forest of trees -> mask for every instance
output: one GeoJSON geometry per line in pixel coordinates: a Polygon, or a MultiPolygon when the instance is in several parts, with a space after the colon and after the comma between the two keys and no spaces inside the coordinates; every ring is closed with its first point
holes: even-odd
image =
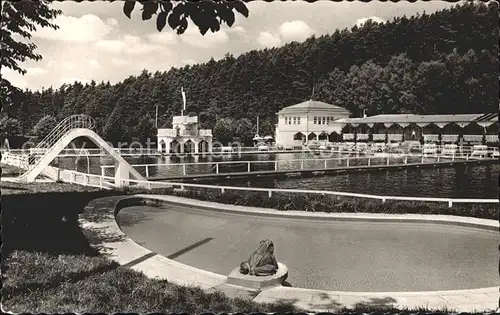
{"type": "Polygon", "coordinates": [[[309,39],[302,43],[294,42],[278,48],[251,51],[236,58],[230,55],[218,61],[211,60],[206,63],[150,73],[145,70],[138,76],[132,76],[113,86],[108,82],[84,84],[77,82],[57,88],[49,88],[38,91],[20,91],[13,96],[14,104],[4,110],[4,115],[18,120],[20,133],[30,134],[35,126],[44,116],[51,115],[59,120],[71,114],[84,113],[96,118],[98,133],[111,142],[143,140],[154,135],[155,105],[159,106],[159,126],[168,126],[173,115],[178,115],[182,106],[180,91],[182,85],[188,96],[188,111],[198,114],[203,127],[221,130],[224,135],[242,137],[255,130],[255,117],[260,115],[261,133],[273,132],[277,110],[310,99],[313,86],[315,87],[314,99],[345,107],[358,117],[365,108],[369,115],[384,113],[477,113],[498,111],[498,13],[496,3],[465,3],[431,14],[422,14],[411,17],[399,17],[384,24],[369,22],[360,27],[335,31],[331,34],[309,39]]]}

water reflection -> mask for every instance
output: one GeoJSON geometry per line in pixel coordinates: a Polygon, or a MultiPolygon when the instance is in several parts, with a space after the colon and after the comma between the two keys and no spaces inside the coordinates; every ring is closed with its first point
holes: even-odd
{"type": "MultiPolygon", "coordinates": [[[[350,173],[309,178],[299,177],[282,178],[275,181],[271,178],[264,177],[236,180],[225,180],[214,181],[215,184],[260,187],[275,187],[277,183],[282,188],[320,189],[383,195],[462,198],[498,198],[498,191],[499,165],[470,165],[458,164],[452,167],[440,168],[419,168],[350,173]]],[[[273,153],[255,154],[234,154],[230,156],[195,156],[173,157],[126,157],[127,161],[132,164],[161,164],[154,166],[150,166],[147,175],[144,167],[136,169],[144,176],[167,176],[200,173],[215,173],[215,167],[214,163],[208,164],[188,165],[184,168],[178,163],[202,163],[232,161],[263,161],[251,165],[251,170],[275,170],[275,161],[279,161],[279,170],[293,170],[302,167],[306,169],[323,168],[325,162],[318,160],[326,157],[305,152],[277,154],[273,153]],[[311,159],[301,165],[301,161],[291,161],[299,159],[311,159]]],[[[81,158],[79,162],[75,164],[76,158],[59,158],[59,166],[63,168],[87,172],[87,165],[86,158],[81,158]]],[[[90,157],[90,174],[101,174],[101,165],[114,165],[109,157],[90,157]]],[[[235,165],[219,164],[219,172],[247,172],[248,164],[243,162],[235,165]]],[[[326,162],[328,167],[345,166],[345,161],[330,160],[326,162]]],[[[368,165],[366,160],[350,160],[350,165],[368,165]]],[[[386,163],[385,158],[370,161],[372,165],[381,165],[386,163]]],[[[112,175],[112,170],[108,170],[107,175],[112,175]]]]}

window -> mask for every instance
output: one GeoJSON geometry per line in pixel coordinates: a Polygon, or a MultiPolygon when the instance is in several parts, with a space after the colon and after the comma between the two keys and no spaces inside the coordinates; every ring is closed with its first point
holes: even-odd
{"type": "Polygon", "coordinates": [[[326,117],[322,117],[322,124],[326,124],[326,117]]]}
{"type": "Polygon", "coordinates": [[[293,117],[293,123],[295,126],[296,122],[296,117],[293,117]]]}
{"type": "Polygon", "coordinates": [[[319,118],[315,116],[314,119],[313,124],[317,124],[317,118],[319,118]]]}
{"type": "Polygon", "coordinates": [[[298,124],[300,124],[300,117],[298,117],[297,120],[298,124]]]}

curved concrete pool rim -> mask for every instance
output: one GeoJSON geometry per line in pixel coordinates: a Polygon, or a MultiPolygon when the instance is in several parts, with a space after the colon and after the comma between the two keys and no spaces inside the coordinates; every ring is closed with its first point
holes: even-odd
{"type": "MultiPolygon", "coordinates": [[[[180,197],[156,195],[136,195],[121,199],[116,203],[113,213],[109,213],[108,219],[99,223],[93,222],[81,222],[85,226],[102,229],[108,234],[112,234],[120,237],[120,241],[106,243],[104,247],[110,258],[135,270],[140,271],[151,278],[162,278],[177,284],[198,286],[204,289],[216,289],[225,283],[227,276],[218,274],[183,264],[159,255],[139,245],[125,235],[120,229],[114,216],[123,208],[143,204],[177,204],[217,211],[279,217],[310,219],[351,220],[386,222],[401,222],[438,223],[472,227],[498,231],[499,227],[498,221],[465,217],[438,215],[396,215],[357,213],[310,213],[302,211],[285,211],[229,205],[195,200],[180,197]]],[[[329,310],[339,306],[352,307],[356,304],[366,302],[370,305],[377,301],[389,298],[391,305],[397,307],[440,309],[446,308],[464,312],[491,310],[498,309],[499,295],[499,287],[494,287],[465,290],[432,291],[412,292],[359,292],[331,291],[286,287],[276,287],[261,291],[253,300],[257,302],[274,302],[285,299],[294,299],[296,306],[310,310],[320,311],[329,310]]],[[[246,290],[235,286],[236,290],[246,290]]]]}

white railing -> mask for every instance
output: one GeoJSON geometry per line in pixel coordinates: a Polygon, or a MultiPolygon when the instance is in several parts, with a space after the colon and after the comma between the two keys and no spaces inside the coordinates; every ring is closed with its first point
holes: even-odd
{"type": "Polygon", "coordinates": [[[435,134],[425,134],[424,137],[424,141],[429,142],[438,142],[439,140],[439,135],[435,134]]]}
{"type": "Polygon", "coordinates": [[[355,134],[350,133],[346,133],[344,134],[343,135],[343,140],[354,140],[355,138],[355,134]]]}
{"type": "MultiPolygon", "coordinates": [[[[499,204],[499,199],[466,199],[444,198],[413,197],[403,196],[384,196],[365,194],[342,192],[319,190],[283,189],[277,188],[263,188],[209,185],[167,182],[146,181],[127,179],[122,179],[122,182],[139,185],[148,189],[157,188],[179,188],[183,190],[186,188],[200,188],[217,190],[223,193],[230,190],[239,191],[266,192],[270,199],[273,193],[302,194],[324,195],[340,197],[346,197],[362,199],[368,199],[379,200],[384,203],[390,200],[398,201],[421,202],[430,202],[447,203],[450,208],[455,204],[499,204]]],[[[109,189],[109,186],[115,186],[109,181],[115,181],[115,177],[86,174],[74,171],[68,171],[70,178],[69,182],[88,186],[99,187],[109,189]]]]}
{"type": "Polygon", "coordinates": [[[458,140],[459,135],[457,134],[442,134],[441,137],[441,141],[444,142],[457,142],[458,140]]]}
{"type": "MultiPolygon", "coordinates": [[[[182,176],[191,175],[216,174],[246,173],[250,174],[265,171],[284,171],[282,172],[331,170],[345,168],[381,167],[386,166],[419,164],[462,161],[471,159],[471,155],[457,153],[450,156],[447,154],[437,155],[437,146],[433,146],[432,152],[426,151],[422,154],[407,154],[376,156],[354,156],[356,157],[345,156],[333,158],[302,159],[263,161],[232,161],[191,163],[155,164],[132,164],[131,166],[137,169],[144,169],[146,178],[151,176],[150,168],[172,168],[177,169],[177,174],[182,176]],[[272,169],[259,170],[255,170],[251,167],[257,164],[269,164],[273,165],[272,169]],[[222,166],[238,166],[245,169],[244,171],[232,169],[221,171],[222,166]],[[195,170],[195,166],[210,166],[203,170],[195,170]],[[289,168],[290,164],[295,165],[295,168],[289,168]],[[433,157],[426,156],[432,153],[433,157]],[[193,169],[195,172],[187,172],[193,169]],[[310,165],[305,165],[309,162],[310,165]]],[[[109,170],[114,169],[115,165],[103,165],[101,168],[101,176],[105,176],[109,170]]]]}
{"type": "Polygon", "coordinates": [[[12,154],[8,152],[4,152],[6,153],[2,154],[1,162],[5,164],[18,167],[24,169],[28,170],[28,161],[29,157],[26,155],[22,155],[12,154]]]}
{"type": "Polygon", "coordinates": [[[212,136],[212,130],[210,129],[200,129],[199,131],[199,135],[202,136],[212,136]]]}
{"type": "Polygon", "coordinates": [[[498,135],[486,135],[485,138],[486,138],[486,142],[491,143],[499,142],[499,138],[498,135]]]}
{"type": "MultiPolygon", "coordinates": [[[[44,155],[69,131],[73,129],[80,128],[93,129],[95,125],[93,118],[86,115],[81,114],[70,116],[62,120],[42,141],[35,146],[34,150],[40,150],[41,152],[45,151],[44,155]]],[[[26,176],[29,171],[37,166],[44,158],[39,158],[33,157],[28,159],[28,172],[25,173],[18,178],[19,182],[25,180],[26,176]]]]}
{"type": "Polygon", "coordinates": [[[177,135],[177,130],[175,129],[158,129],[157,135],[161,137],[161,136],[172,137],[176,137],[177,135]]]}
{"type": "Polygon", "coordinates": [[[403,139],[403,134],[389,134],[388,133],[387,138],[389,142],[392,141],[402,141],[403,139]]]}
{"type": "Polygon", "coordinates": [[[369,134],[361,133],[360,133],[356,135],[356,139],[359,140],[368,140],[369,136],[369,134]]]}
{"type": "Polygon", "coordinates": [[[173,121],[174,124],[187,123],[198,123],[198,117],[196,116],[174,116],[172,121],[173,121]]]}
{"type": "Polygon", "coordinates": [[[188,136],[197,137],[199,134],[197,130],[187,130],[183,129],[185,130],[180,130],[180,135],[183,136],[188,136]]]}
{"type": "Polygon", "coordinates": [[[373,141],[385,141],[386,139],[386,135],[384,134],[374,134],[372,135],[373,141]]]}
{"type": "Polygon", "coordinates": [[[66,118],[61,121],[42,141],[35,146],[35,149],[49,149],[67,132],[72,129],[79,128],[93,129],[95,125],[94,120],[89,116],[81,114],[73,115],[66,118]]]}
{"type": "Polygon", "coordinates": [[[463,140],[467,142],[481,142],[483,140],[483,136],[481,135],[463,135],[463,140]]]}

